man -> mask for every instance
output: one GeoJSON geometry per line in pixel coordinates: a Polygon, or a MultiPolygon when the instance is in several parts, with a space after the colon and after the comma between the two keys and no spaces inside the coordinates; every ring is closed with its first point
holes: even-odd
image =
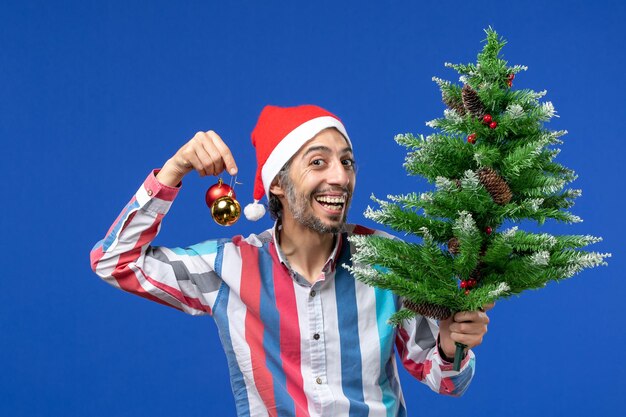
{"type": "Polygon", "coordinates": [[[320,107],[308,105],[288,108],[266,106],[252,134],[258,162],[254,193],[255,203],[246,208],[246,217],[261,217],[259,200],[265,195],[277,224],[261,234],[222,240],[210,240],[184,249],[149,246],[160,228],[161,221],[177,194],[183,177],[194,170],[203,176],[238,172],[229,148],[214,131],[199,132],[143,184],[101,242],[91,252],[93,270],[112,285],[192,314],[211,314],[216,321],[229,366],[231,383],[239,416],[401,416],[406,414],[395,361],[394,342],[407,371],[434,390],[447,395],[462,395],[473,376],[474,354],[468,350],[459,372],[453,371],[449,358],[455,354],[455,340],[471,347],[481,344],[489,320],[483,311],[457,313],[453,318],[439,322],[420,317],[394,329],[386,321],[402,304],[391,292],[373,288],[357,281],[343,265],[350,265],[351,246],[346,237],[353,234],[383,234],[358,226],[344,224],[355,184],[355,174],[352,144],[340,119],[320,107]]]}

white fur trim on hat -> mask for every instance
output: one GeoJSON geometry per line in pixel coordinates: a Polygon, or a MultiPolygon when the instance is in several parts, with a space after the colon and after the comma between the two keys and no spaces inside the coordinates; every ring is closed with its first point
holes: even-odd
{"type": "Polygon", "coordinates": [[[324,129],[333,127],[338,129],[346,139],[351,147],[351,143],[344,126],[339,120],[331,116],[322,116],[310,120],[302,124],[293,130],[278,143],[267,159],[262,169],[262,179],[266,197],[269,199],[269,189],[272,182],[280,170],[299,150],[304,144],[324,129]]]}
{"type": "Polygon", "coordinates": [[[247,205],[244,209],[244,214],[247,219],[251,221],[256,221],[262,218],[266,211],[264,205],[260,204],[258,200],[254,200],[254,202],[247,205]]]}

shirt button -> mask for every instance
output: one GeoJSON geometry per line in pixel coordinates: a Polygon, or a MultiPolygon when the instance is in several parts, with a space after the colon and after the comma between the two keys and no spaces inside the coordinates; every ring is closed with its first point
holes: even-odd
{"type": "Polygon", "coordinates": [[[310,296],[313,297],[316,295],[316,291],[314,290],[313,289],[310,293],[310,296]]]}
{"type": "Polygon", "coordinates": [[[320,335],[317,333],[313,335],[313,337],[315,340],[319,340],[320,339],[320,335]]]}
{"type": "Polygon", "coordinates": [[[153,191],[152,190],[148,190],[147,192],[148,196],[152,196],[153,195],[153,191]]]}
{"type": "Polygon", "coordinates": [[[322,380],[319,376],[317,379],[316,377],[316,383],[318,384],[322,384],[322,380]]]}

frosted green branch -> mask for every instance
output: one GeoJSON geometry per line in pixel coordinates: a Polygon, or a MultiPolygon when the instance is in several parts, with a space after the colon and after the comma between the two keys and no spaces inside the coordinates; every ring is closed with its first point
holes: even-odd
{"type": "MultiPolygon", "coordinates": [[[[521,231],[517,226],[498,232],[504,222],[533,220],[541,225],[548,219],[569,223],[582,222],[579,217],[567,211],[581,193],[579,189],[565,189],[565,185],[577,179],[575,172],[556,162],[566,130],[550,131],[543,125],[558,114],[551,101],[541,102],[548,92],[514,88],[510,83],[511,75],[528,69],[521,65],[509,66],[499,53],[506,42],[489,27],[486,42],[475,63],[444,65],[457,71],[461,85],[433,76],[447,107],[442,116],[427,123],[435,132],[427,136],[408,133],[395,135],[394,140],[408,150],[404,165],[409,175],[421,176],[434,185],[434,190],[387,196],[387,201],[373,198],[379,208],[367,207],[365,217],[403,233],[423,237],[421,244],[416,244],[373,236],[350,238],[356,248],[350,269],[361,281],[392,291],[397,295],[415,303],[426,302],[447,307],[453,311],[472,310],[496,299],[543,287],[549,282],[568,278],[586,268],[604,265],[610,254],[582,250],[585,246],[600,242],[600,238],[589,235],[556,235],[521,231]],[[476,174],[484,166],[493,169],[507,184],[512,196],[509,202],[494,198],[476,174]],[[483,122],[480,108],[468,109],[473,96],[474,91],[485,109],[497,123],[496,130],[483,122]],[[479,277],[479,285],[467,293],[459,287],[458,280],[479,277]],[[468,135],[475,135],[476,141],[468,141],[468,135]]],[[[392,316],[391,322],[397,323],[415,316],[411,310],[403,309],[392,316]]]]}

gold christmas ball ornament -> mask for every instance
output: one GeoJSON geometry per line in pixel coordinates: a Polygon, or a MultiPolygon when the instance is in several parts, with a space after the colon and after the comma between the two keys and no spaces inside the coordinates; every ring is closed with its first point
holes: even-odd
{"type": "Polygon", "coordinates": [[[237,200],[229,195],[227,195],[217,199],[211,206],[211,214],[215,222],[223,226],[229,226],[235,223],[239,219],[241,212],[241,207],[237,200]]]}
{"type": "MultiPolygon", "coordinates": [[[[236,198],[234,190],[233,182],[231,179],[231,185],[226,185],[220,177],[217,183],[211,186],[207,191],[205,197],[205,201],[211,212],[211,215],[215,222],[223,226],[229,226],[233,224],[239,219],[241,212],[241,208],[236,198]]],[[[240,184],[236,182],[236,176],[234,182],[236,184],[240,184]]]]}

